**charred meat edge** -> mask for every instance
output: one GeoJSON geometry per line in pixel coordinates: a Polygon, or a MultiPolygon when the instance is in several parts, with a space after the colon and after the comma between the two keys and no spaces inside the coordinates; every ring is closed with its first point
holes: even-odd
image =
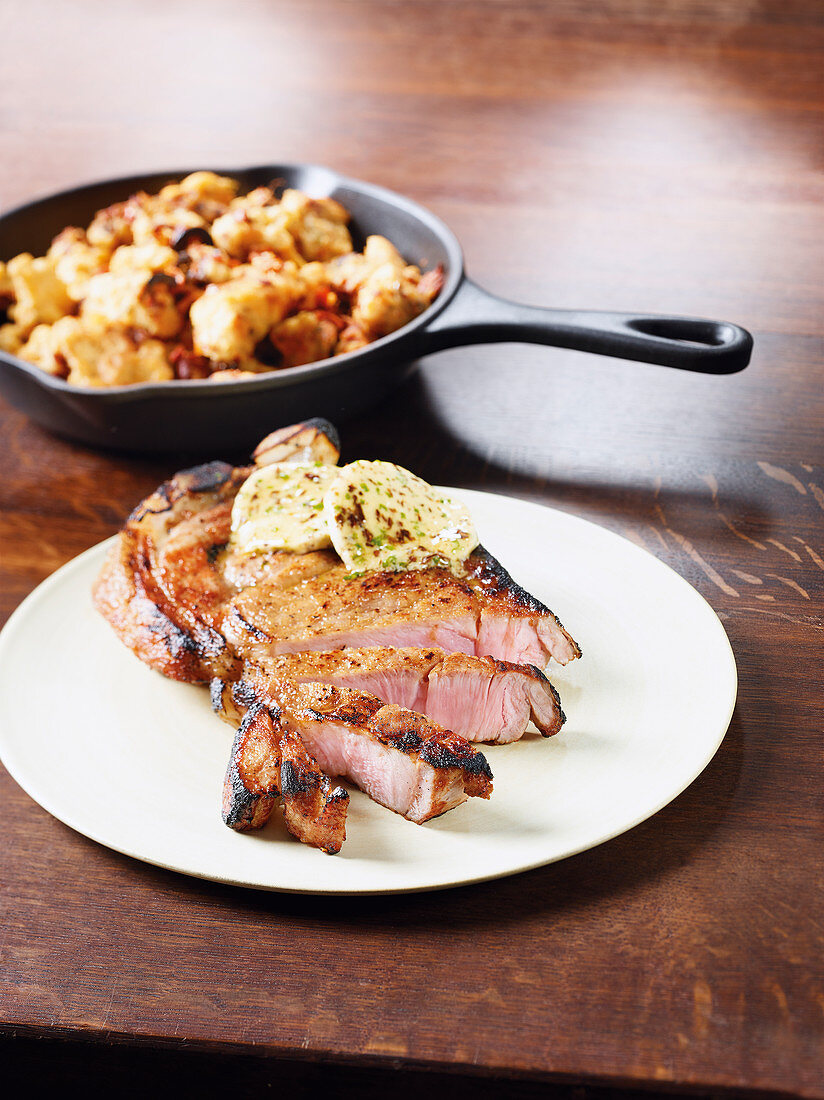
{"type": "Polygon", "coordinates": [[[262,703],[255,703],[245,714],[235,737],[224,782],[222,806],[223,821],[237,832],[261,828],[269,819],[279,795],[286,828],[297,840],[332,854],[339,852],[345,838],[345,826],[349,796],[344,788],[332,785],[298,737],[280,721],[280,716],[262,703]]]}
{"type": "Polygon", "coordinates": [[[340,456],[340,440],[336,428],[328,421],[322,418],[312,418],[304,422],[279,429],[269,434],[258,444],[253,453],[255,465],[260,466],[287,461],[308,462],[319,462],[325,465],[336,465],[340,456]]]}

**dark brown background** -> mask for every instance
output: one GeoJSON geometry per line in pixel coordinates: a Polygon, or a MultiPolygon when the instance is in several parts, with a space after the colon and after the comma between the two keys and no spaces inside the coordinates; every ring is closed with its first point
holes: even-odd
{"type": "MultiPolygon", "coordinates": [[[[493,291],[540,304],[684,313],[731,319],[754,331],[757,351],[747,372],[722,380],[523,345],[463,349],[435,356],[376,414],[344,425],[345,455],[392,458],[430,479],[533,499],[593,519],[643,545],[699,588],[723,619],[740,667],[740,697],[726,741],[706,772],[667,809],[620,839],[560,864],[492,884],[406,898],[314,900],[225,888],[141,865],[93,844],[45,814],[0,770],[3,845],[0,1022],[7,1079],[30,1087],[116,1081],[124,1096],[186,1085],[204,1094],[281,1087],[303,1097],[331,1087],[341,1095],[612,1095],[611,1088],[823,1097],[821,600],[824,580],[822,157],[824,150],[824,8],[814,0],[455,2],[158,3],[55,5],[34,0],[2,6],[0,203],[4,207],[83,180],[179,165],[313,160],[409,194],[447,220],[465,245],[469,273],[493,291]]],[[[132,504],[188,456],[150,460],[92,453],[48,436],[0,402],[2,615],[63,562],[115,531],[132,504]]]]}

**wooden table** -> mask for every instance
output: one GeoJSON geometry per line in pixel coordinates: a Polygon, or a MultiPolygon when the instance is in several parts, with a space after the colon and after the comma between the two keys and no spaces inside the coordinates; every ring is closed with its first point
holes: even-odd
{"type": "MultiPolygon", "coordinates": [[[[469,273],[493,291],[539,304],[693,314],[734,320],[754,331],[757,350],[744,374],[718,379],[542,348],[504,345],[434,355],[380,410],[344,425],[346,454],[391,458],[434,481],[508,494],[561,508],[617,531],[669,564],[709,599],[727,629],[740,671],[739,701],[723,747],[699,779],[660,814],[610,843],[550,867],[485,885],[407,897],[312,899],[217,886],[137,863],[88,841],[45,813],[0,769],[3,848],[0,1004],[4,1079],[28,1085],[115,1082],[125,1096],[186,1084],[202,1094],[284,1085],[302,1097],[330,1087],[338,1094],[570,1096],[630,1095],[642,1089],[722,1094],[824,1096],[822,925],[822,626],[824,493],[821,155],[824,148],[824,23],[816,0],[658,3],[626,0],[497,3],[257,2],[108,5],[27,3],[5,11],[0,182],[2,207],[87,179],[174,166],[312,160],[408,193],[446,219],[464,243],[469,273]]],[[[59,565],[115,531],[132,504],[188,457],[146,459],[94,453],[51,437],[0,402],[3,617],[59,565]]]]}

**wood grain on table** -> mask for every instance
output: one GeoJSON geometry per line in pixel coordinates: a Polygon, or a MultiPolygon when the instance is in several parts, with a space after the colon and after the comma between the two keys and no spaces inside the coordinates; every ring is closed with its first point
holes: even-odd
{"type": "MultiPolygon", "coordinates": [[[[100,177],[190,165],[226,167],[270,160],[318,162],[409,194],[445,219],[463,242],[469,274],[492,291],[537,304],[701,315],[739,322],[755,334],[754,361],[740,376],[712,378],[544,348],[511,345],[458,349],[432,357],[376,412],[343,425],[344,457],[377,456],[402,463],[432,481],[518,496],[576,513],[623,534],[674,568],[707,598],[725,625],[739,666],[739,700],[726,740],[705,773],[666,809],[622,837],[562,863],[493,883],[413,897],[315,899],[254,892],[193,880],[129,860],[78,835],[36,806],[0,768],[2,932],[0,939],[0,1056],[21,1080],[110,1075],[131,1096],[148,1072],[168,1084],[288,1086],[300,1097],[336,1084],[341,1095],[428,1090],[442,1095],[627,1095],[642,1089],[714,1094],[824,1096],[824,952],[822,870],[824,503],[822,372],[824,365],[824,9],[814,0],[464,2],[194,2],[55,5],[35,0],[2,9],[0,206],[100,177]]],[[[111,534],[139,498],[193,456],[109,456],[51,437],[0,401],[0,611],[5,618],[56,567],[111,534]]]]}

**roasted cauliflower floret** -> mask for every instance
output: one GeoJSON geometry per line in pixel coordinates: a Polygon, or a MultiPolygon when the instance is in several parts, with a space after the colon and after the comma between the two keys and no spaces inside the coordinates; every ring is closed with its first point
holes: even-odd
{"type": "Polygon", "coordinates": [[[43,324],[35,326],[28,339],[17,353],[20,357],[35,364],[48,373],[60,377],[65,377],[69,371],[65,362],[55,354],[55,342],[61,326],[68,321],[72,326],[77,323],[76,318],[68,317],[60,320],[53,325],[43,324]]]}
{"type": "Polygon", "coordinates": [[[85,233],[90,244],[102,247],[112,251],[121,244],[130,244],[133,238],[131,216],[127,216],[132,200],[125,200],[98,211],[85,233]]]}
{"type": "Polygon", "coordinates": [[[188,245],[185,263],[185,269],[187,277],[193,284],[218,284],[226,282],[234,276],[238,266],[237,262],[228,257],[224,251],[218,247],[198,242],[188,245]]]}
{"type": "Polygon", "coordinates": [[[24,330],[19,325],[12,323],[8,323],[0,326],[0,350],[14,355],[18,355],[22,346],[25,342],[24,330]]]}
{"type": "Polygon", "coordinates": [[[170,338],[181,332],[184,320],[177,306],[174,290],[175,283],[171,276],[152,272],[144,268],[111,272],[95,276],[89,282],[87,295],[82,306],[81,315],[87,323],[101,327],[118,326],[137,329],[155,337],[170,338]]]}
{"type": "Polygon", "coordinates": [[[9,309],[9,317],[27,332],[40,323],[53,323],[70,312],[75,307],[65,285],[57,276],[53,260],[46,257],[34,257],[28,253],[21,253],[8,262],[7,269],[11,282],[15,302],[9,309]]]}
{"type": "Polygon", "coordinates": [[[167,247],[183,229],[205,228],[207,223],[201,214],[183,207],[170,207],[147,196],[139,196],[133,208],[132,217],[133,242],[137,245],[147,245],[157,242],[167,247]]]}
{"type": "Polygon", "coordinates": [[[258,372],[254,372],[235,368],[226,368],[213,372],[209,377],[209,381],[234,381],[247,380],[256,377],[258,372]]]}
{"type": "Polygon", "coordinates": [[[139,339],[115,328],[86,326],[79,318],[66,318],[52,327],[52,353],[58,362],[63,361],[68,372],[68,381],[79,386],[92,387],[133,384],[138,382],[165,381],[175,377],[167,356],[165,345],[156,339],[139,339]]]}
{"type": "Polygon", "coordinates": [[[274,327],[269,335],[272,344],[282,356],[282,366],[295,366],[309,363],[326,358],[333,354],[341,327],[340,319],[325,311],[317,310],[299,312],[287,318],[274,327]]]}
{"type": "Polygon", "coordinates": [[[360,326],[373,340],[395,331],[415,318],[428,306],[429,300],[418,289],[419,273],[417,268],[405,269],[399,272],[393,264],[385,264],[371,273],[359,287],[352,313],[353,322],[360,326]]]}
{"type": "Polygon", "coordinates": [[[340,307],[340,297],[333,289],[330,283],[325,264],[318,262],[311,262],[304,265],[300,270],[300,293],[295,305],[298,310],[334,310],[340,307]]]}
{"type": "Polygon", "coordinates": [[[280,209],[287,217],[286,224],[293,237],[302,256],[308,261],[325,261],[352,251],[353,245],[347,225],[349,219],[347,211],[336,200],[329,198],[316,200],[299,191],[290,189],[284,192],[280,204],[280,209]]]}
{"type": "Polygon", "coordinates": [[[7,266],[4,262],[0,261],[0,308],[5,309],[13,300],[14,296],[12,283],[7,266]]]}
{"type": "Polygon", "coordinates": [[[341,332],[335,350],[335,354],[342,354],[358,350],[368,345],[370,341],[368,336],[364,330],[357,324],[351,321],[341,332]]]}
{"type": "Polygon", "coordinates": [[[145,243],[119,247],[112,255],[109,264],[109,272],[115,274],[122,274],[139,270],[152,274],[172,267],[176,264],[177,256],[173,249],[154,240],[145,243]]]}
{"type": "Polygon", "coordinates": [[[210,286],[193,304],[190,311],[193,343],[196,353],[224,363],[253,357],[255,347],[271,329],[285,317],[291,304],[292,289],[288,280],[274,281],[274,276],[265,281],[249,274],[218,286],[210,286]]]}
{"type": "Polygon", "coordinates": [[[55,237],[46,256],[54,263],[56,274],[75,303],[81,301],[85,295],[90,278],[105,271],[108,265],[111,254],[110,248],[90,244],[84,231],[77,227],[68,227],[55,237]]]}
{"type": "Polygon", "coordinates": [[[260,205],[241,199],[234,204],[231,210],[216,220],[212,227],[212,236],[215,243],[234,258],[246,259],[250,253],[269,249],[282,258],[301,264],[302,258],[296,248],[294,239],[287,226],[288,216],[278,205],[260,205]]]}
{"type": "Polygon", "coordinates": [[[382,236],[375,235],[367,238],[363,254],[350,253],[327,263],[326,268],[332,286],[353,298],[352,321],[370,341],[395,331],[416,317],[428,306],[439,289],[442,281],[438,272],[438,280],[423,281],[419,267],[407,264],[392,243],[382,236]]]}
{"type": "Polygon", "coordinates": [[[352,252],[339,256],[326,264],[327,275],[332,285],[344,292],[351,295],[379,268],[387,264],[401,272],[408,265],[391,242],[378,234],[367,237],[363,253],[352,252]]]}
{"type": "Polygon", "coordinates": [[[220,216],[237,195],[238,187],[236,180],[207,171],[199,171],[190,174],[178,183],[172,183],[161,189],[158,197],[161,203],[169,207],[184,207],[211,221],[220,216]]]}

